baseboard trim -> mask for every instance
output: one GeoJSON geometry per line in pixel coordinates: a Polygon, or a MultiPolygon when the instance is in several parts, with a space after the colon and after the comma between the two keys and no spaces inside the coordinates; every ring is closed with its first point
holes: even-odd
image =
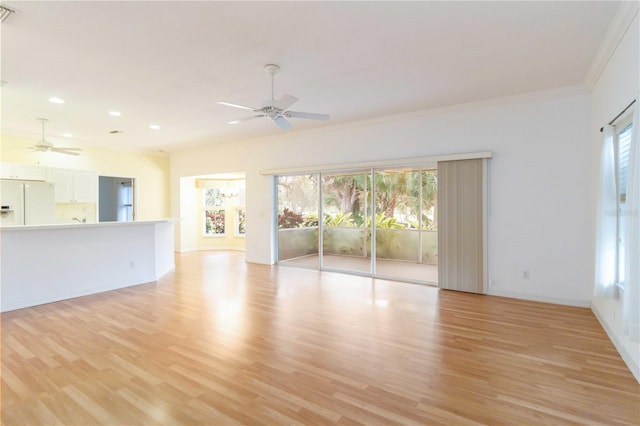
{"type": "Polygon", "coordinates": [[[534,301],[548,303],[571,306],[578,307],[591,308],[591,300],[583,300],[567,299],[555,298],[511,292],[493,289],[490,289],[487,294],[490,295],[504,297],[534,301]]]}
{"type": "Polygon", "coordinates": [[[604,315],[599,311],[597,305],[593,304],[592,303],[591,310],[603,328],[616,349],[636,380],[640,383],[640,365],[636,364],[636,363],[624,344],[620,340],[615,332],[611,328],[607,321],[605,321],[604,315]]]}
{"type": "Polygon", "coordinates": [[[178,253],[182,253],[198,251],[229,251],[246,252],[246,250],[241,248],[233,247],[228,247],[225,246],[221,247],[209,247],[211,248],[203,247],[182,248],[178,253]]]}
{"type": "Polygon", "coordinates": [[[176,253],[184,253],[189,252],[198,251],[198,248],[188,247],[186,248],[182,248],[176,253]]]}

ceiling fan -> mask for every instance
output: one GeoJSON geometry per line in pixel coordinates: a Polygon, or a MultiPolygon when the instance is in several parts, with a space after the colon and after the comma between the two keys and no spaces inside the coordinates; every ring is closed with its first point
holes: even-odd
{"type": "Polygon", "coordinates": [[[298,118],[320,120],[327,121],[330,115],[313,113],[290,111],[286,109],[299,100],[291,95],[285,94],[278,100],[274,100],[274,75],[279,71],[280,67],[274,64],[267,64],[264,69],[267,73],[271,75],[271,99],[264,101],[261,108],[256,108],[239,104],[224,102],[217,102],[218,104],[253,111],[255,115],[231,121],[227,124],[237,124],[242,122],[264,117],[271,118],[280,129],[285,130],[292,128],[292,124],[286,118],[298,118]]]}
{"type": "Polygon", "coordinates": [[[50,142],[45,139],[45,124],[50,120],[43,118],[36,119],[41,122],[42,126],[42,137],[40,141],[39,141],[30,148],[32,151],[45,152],[54,152],[77,156],[82,150],[81,148],[63,147],[56,147],[50,142]]]}

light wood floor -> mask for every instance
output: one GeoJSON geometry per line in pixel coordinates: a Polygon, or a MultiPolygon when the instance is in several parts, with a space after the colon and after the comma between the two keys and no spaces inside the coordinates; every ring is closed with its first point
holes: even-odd
{"type": "Polygon", "coordinates": [[[589,310],[585,309],[442,291],[435,288],[304,269],[246,264],[241,253],[199,252],[177,255],[177,269],[155,283],[2,314],[2,425],[170,424],[246,425],[309,424],[417,424],[426,425],[511,424],[638,424],[640,420],[640,389],[589,310]]]}

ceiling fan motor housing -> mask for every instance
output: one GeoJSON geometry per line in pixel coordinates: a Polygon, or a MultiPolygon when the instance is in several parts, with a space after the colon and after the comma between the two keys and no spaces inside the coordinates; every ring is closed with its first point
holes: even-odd
{"type": "Polygon", "coordinates": [[[265,69],[266,72],[271,75],[275,75],[280,69],[281,68],[277,65],[273,64],[267,64],[264,69],[265,69]]]}

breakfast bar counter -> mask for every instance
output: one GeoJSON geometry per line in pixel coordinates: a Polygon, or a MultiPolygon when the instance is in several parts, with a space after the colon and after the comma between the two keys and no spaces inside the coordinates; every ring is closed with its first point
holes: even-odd
{"type": "Polygon", "coordinates": [[[1,291],[0,310],[3,312],[155,281],[174,268],[174,218],[153,221],[111,222],[51,225],[13,226],[0,228],[0,283],[1,291]]]}

